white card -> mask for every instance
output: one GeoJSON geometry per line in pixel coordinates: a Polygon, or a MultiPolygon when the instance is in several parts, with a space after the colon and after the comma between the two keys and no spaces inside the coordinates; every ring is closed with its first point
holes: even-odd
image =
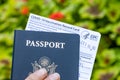
{"type": "Polygon", "coordinates": [[[91,74],[92,74],[92,70],[93,68],[96,55],[100,39],[101,36],[100,33],[86,29],[79,27],[68,24],[54,20],[39,16],[34,14],[30,14],[29,18],[27,23],[26,30],[39,31],[53,32],[68,33],[76,33],[80,35],[80,59],[79,63],[80,61],[79,66],[79,80],[90,80],[91,74]]]}

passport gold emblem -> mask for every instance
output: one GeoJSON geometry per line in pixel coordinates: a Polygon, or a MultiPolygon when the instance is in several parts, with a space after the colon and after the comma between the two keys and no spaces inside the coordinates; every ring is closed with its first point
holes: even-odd
{"type": "Polygon", "coordinates": [[[48,74],[52,74],[55,73],[55,69],[56,69],[58,65],[56,65],[53,61],[52,64],[50,59],[51,58],[49,58],[45,56],[41,57],[38,61],[34,61],[34,63],[31,63],[33,68],[33,72],[34,72],[42,68],[45,68],[47,70],[48,74]]]}

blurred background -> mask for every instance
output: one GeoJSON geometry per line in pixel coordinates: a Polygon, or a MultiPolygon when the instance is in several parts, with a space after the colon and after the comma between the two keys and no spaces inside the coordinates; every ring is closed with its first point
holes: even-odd
{"type": "Polygon", "coordinates": [[[24,30],[28,19],[29,13],[32,13],[46,17],[57,20],[74,25],[82,27],[96,31],[100,32],[102,36],[101,39],[94,66],[93,72],[91,78],[91,80],[120,80],[120,0],[0,0],[0,80],[10,80],[11,66],[12,58],[13,42],[14,30],[17,29],[24,30]]]}

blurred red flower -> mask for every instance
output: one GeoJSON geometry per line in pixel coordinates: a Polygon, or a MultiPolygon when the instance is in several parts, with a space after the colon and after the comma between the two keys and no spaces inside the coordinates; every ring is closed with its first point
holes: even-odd
{"type": "Polygon", "coordinates": [[[21,14],[26,15],[29,13],[29,8],[27,6],[23,6],[25,7],[22,7],[21,12],[21,14]]]}
{"type": "Polygon", "coordinates": [[[22,0],[23,2],[27,2],[29,0],[22,0]]]}
{"type": "Polygon", "coordinates": [[[17,0],[15,1],[22,2],[28,2],[28,0],[17,0]]]}
{"type": "Polygon", "coordinates": [[[60,12],[54,12],[56,13],[52,13],[49,17],[49,18],[57,20],[60,20],[64,18],[64,15],[60,12]]]}

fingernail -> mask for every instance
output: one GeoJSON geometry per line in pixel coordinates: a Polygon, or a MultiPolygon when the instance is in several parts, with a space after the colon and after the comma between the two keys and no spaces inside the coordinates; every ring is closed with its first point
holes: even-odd
{"type": "Polygon", "coordinates": [[[47,72],[45,68],[43,68],[35,72],[36,75],[45,75],[47,72]]]}
{"type": "Polygon", "coordinates": [[[51,74],[49,77],[50,80],[59,80],[60,79],[60,75],[57,73],[53,73],[55,74],[51,74]]]}

